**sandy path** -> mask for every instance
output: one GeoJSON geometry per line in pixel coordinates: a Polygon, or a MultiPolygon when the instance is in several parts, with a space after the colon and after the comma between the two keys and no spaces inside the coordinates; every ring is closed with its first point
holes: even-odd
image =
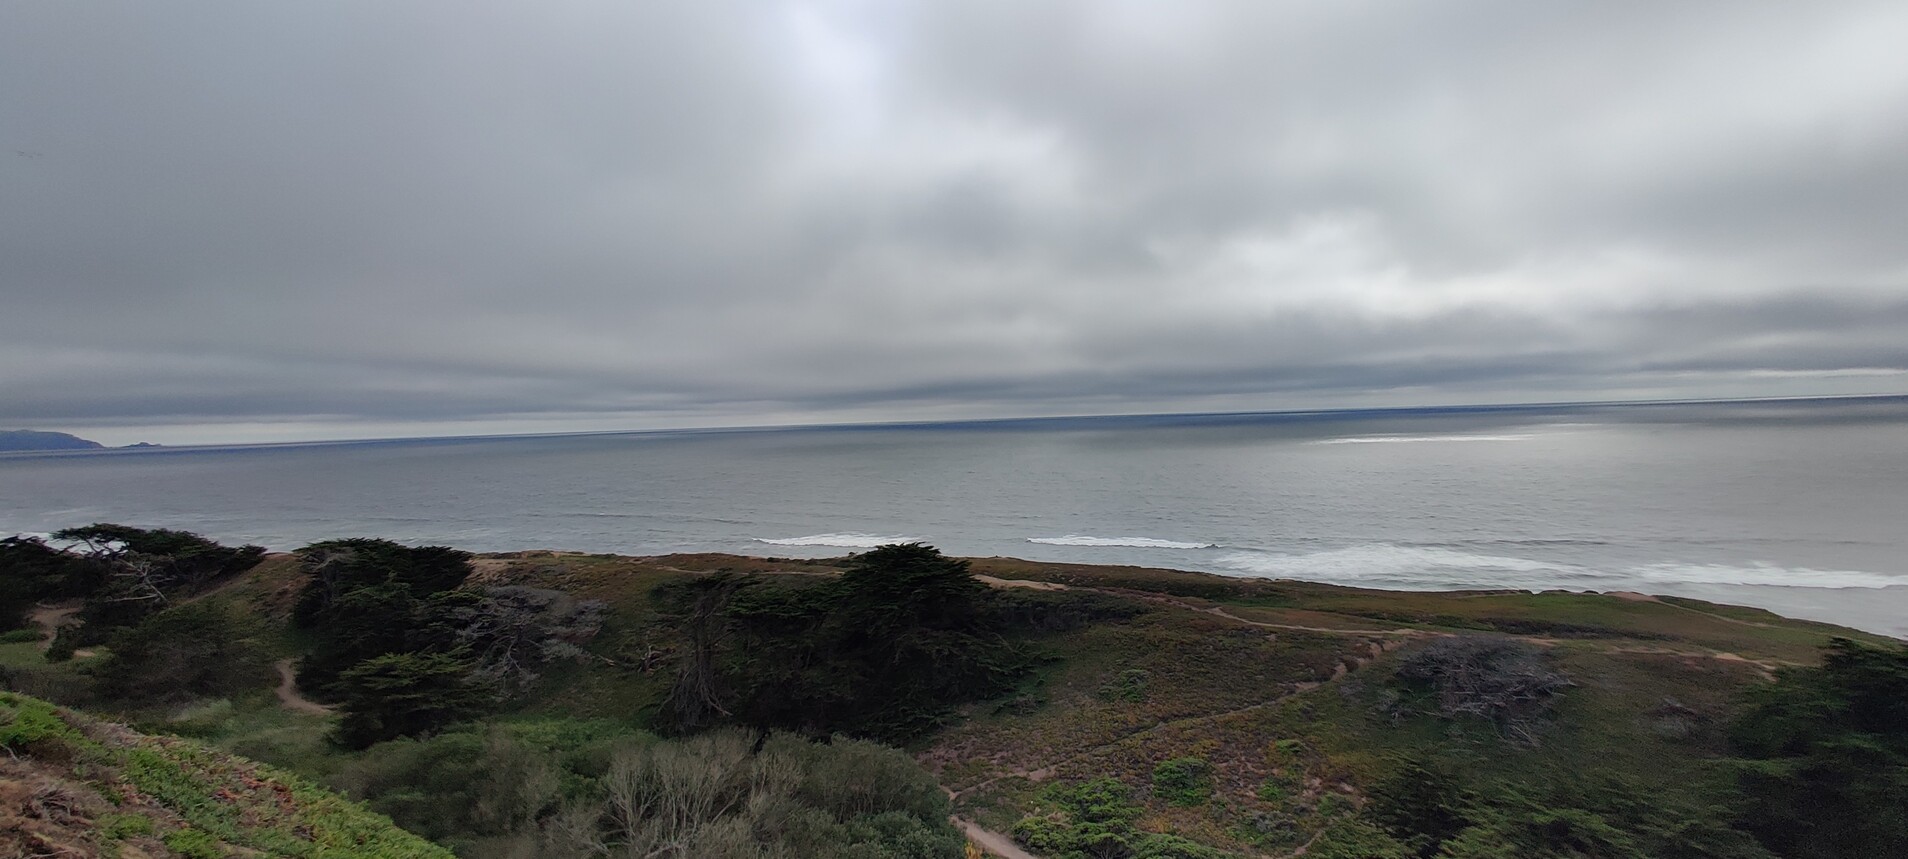
{"type": "Polygon", "coordinates": [[[1019,588],[1050,591],[1067,590],[1068,586],[1059,583],[1029,580],[1011,579],[1005,579],[987,575],[973,574],[973,578],[995,588],[1002,588],[1006,589],[1019,588]]]}
{"type": "Polygon", "coordinates": [[[42,628],[42,640],[40,648],[43,652],[50,649],[60,626],[80,610],[81,604],[76,602],[53,605],[35,605],[29,615],[30,620],[42,628]]]}
{"type": "Polygon", "coordinates": [[[274,691],[283,706],[291,710],[312,715],[325,716],[333,712],[331,708],[305,698],[296,687],[292,659],[281,659],[274,665],[280,677],[280,682],[274,691]]]}
{"type": "Polygon", "coordinates": [[[1018,845],[1008,836],[982,828],[977,824],[959,817],[953,817],[952,821],[974,845],[978,846],[989,854],[1004,859],[1042,859],[1035,854],[1029,853],[1018,845]]]}

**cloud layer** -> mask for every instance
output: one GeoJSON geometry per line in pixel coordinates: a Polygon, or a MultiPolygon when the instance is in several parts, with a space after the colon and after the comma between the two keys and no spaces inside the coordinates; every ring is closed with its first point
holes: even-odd
{"type": "Polygon", "coordinates": [[[533,429],[1431,402],[1908,391],[1908,5],[1896,2],[1774,3],[1188,2],[329,4],[28,2],[0,12],[0,425],[171,429],[180,441],[253,433],[332,435],[465,428],[533,429]]]}

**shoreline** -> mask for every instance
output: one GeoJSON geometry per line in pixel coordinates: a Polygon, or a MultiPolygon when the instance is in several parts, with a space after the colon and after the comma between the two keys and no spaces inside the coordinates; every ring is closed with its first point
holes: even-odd
{"type": "MultiPolygon", "coordinates": [[[[1471,599],[1490,597],[1609,597],[1613,602],[1678,607],[1692,603],[1743,616],[1730,621],[1759,625],[1774,622],[1824,627],[1908,642],[1908,627],[1888,603],[1875,608],[1874,590],[1896,591],[1903,606],[1908,606],[1908,583],[1890,588],[1854,588],[1832,589],[1744,585],[1697,585],[1690,589],[1712,591],[1706,594],[1643,591],[1499,588],[1404,589],[1342,584],[1299,579],[1233,575],[1208,571],[1139,565],[1044,561],[1007,556],[956,556],[968,562],[974,575],[993,586],[1050,589],[1090,582],[1098,588],[1125,578],[1147,589],[1176,586],[1189,591],[1232,592],[1249,599],[1255,591],[1295,590],[1313,596],[1322,594],[1373,595],[1384,598],[1471,599]],[[1713,591],[1798,591],[1847,593],[1850,604],[1869,606],[1875,615],[1869,623],[1851,623],[1844,619],[1788,613],[1755,602],[1718,599],[1713,591]]],[[[696,567],[722,566],[746,573],[820,575],[857,553],[808,557],[709,552],[640,555],[548,549],[474,553],[481,571],[501,572],[517,560],[588,558],[638,563],[684,572],[704,572],[696,567]]]]}

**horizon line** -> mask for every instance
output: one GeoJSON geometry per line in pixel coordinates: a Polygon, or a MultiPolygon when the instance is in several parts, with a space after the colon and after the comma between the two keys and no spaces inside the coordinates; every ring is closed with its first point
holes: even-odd
{"type": "Polygon", "coordinates": [[[1742,397],[1436,404],[1432,405],[1193,412],[1145,412],[925,420],[825,422],[819,423],[718,425],[694,427],[452,435],[401,436],[173,445],[129,445],[77,450],[33,450],[0,452],[0,457],[123,454],[230,449],[260,449],[402,442],[449,442],[598,436],[737,433],[819,430],[860,430],[913,429],[1046,424],[1064,422],[1133,419],[1290,417],[1431,412],[1530,411],[1567,408],[1745,404],[1790,402],[1908,400],[1908,393],[1885,394],[1807,395],[1768,397],[1742,397]]]}

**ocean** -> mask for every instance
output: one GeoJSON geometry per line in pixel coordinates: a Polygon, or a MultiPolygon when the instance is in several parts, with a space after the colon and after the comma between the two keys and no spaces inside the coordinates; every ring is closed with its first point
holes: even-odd
{"type": "Polygon", "coordinates": [[[490,552],[545,548],[635,554],[715,551],[790,557],[832,556],[888,542],[922,540],[952,554],[1153,566],[1392,589],[1628,590],[1738,603],[1908,638],[1908,398],[1466,408],[1050,419],[960,423],[438,439],[0,455],[0,532],[42,533],[97,521],[192,530],[222,540],[286,549],[329,537],[371,536],[490,552]]]}

